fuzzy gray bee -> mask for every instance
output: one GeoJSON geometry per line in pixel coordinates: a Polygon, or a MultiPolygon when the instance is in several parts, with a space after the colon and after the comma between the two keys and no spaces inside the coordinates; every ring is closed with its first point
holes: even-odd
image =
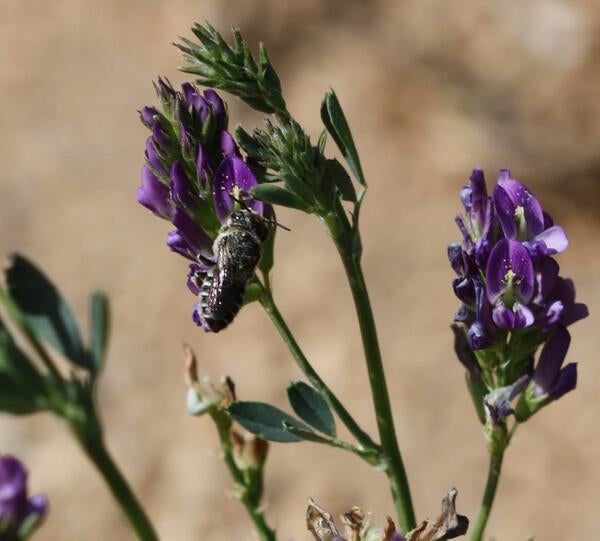
{"type": "Polygon", "coordinates": [[[200,292],[196,309],[207,330],[216,333],[228,326],[240,309],[247,284],[252,277],[262,255],[263,247],[271,232],[269,221],[248,209],[241,209],[233,212],[220,230],[213,244],[214,266],[205,273],[197,275],[196,279],[200,292]]]}

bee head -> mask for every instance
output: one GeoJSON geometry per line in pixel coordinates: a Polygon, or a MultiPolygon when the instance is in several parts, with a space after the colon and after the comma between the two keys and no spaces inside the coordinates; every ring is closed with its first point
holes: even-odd
{"type": "Polygon", "coordinates": [[[270,232],[269,223],[261,216],[248,209],[242,209],[240,210],[233,211],[228,220],[229,225],[236,226],[252,231],[262,243],[268,239],[270,232]]]}

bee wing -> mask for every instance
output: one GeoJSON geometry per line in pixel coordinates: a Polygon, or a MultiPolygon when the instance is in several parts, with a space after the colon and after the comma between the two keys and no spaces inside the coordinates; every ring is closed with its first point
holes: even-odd
{"type": "Polygon", "coordinates": [[[216,262],[212,277],[212,285],[209,292],[207,300],[207,304],[211,312],[216,313],[222,312],[230,302],[229,298],[233,292],[236,298],[239,294],[240,286],[236,277],[235,267],[231,252],[231,246],[230,237],[225,236],[218,245],[216,257],[216,262]]]}

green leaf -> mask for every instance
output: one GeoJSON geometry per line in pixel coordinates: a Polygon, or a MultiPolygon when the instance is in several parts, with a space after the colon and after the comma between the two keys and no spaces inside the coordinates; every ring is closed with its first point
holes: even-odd
{"type": "Polygon", "coordinates": [[[306,212],[311,212],[311,207],[307,204],[295,194],[275,184],[258,184],[251,189],[251,196],[267,203],[297,209],[306,212]]]}
{"type": "Polygon", "coordinates": [[[325,95],[321,108],[321,118],[328,131],[332,136],[343,155],[358,182],[364,186],[366,185],[357,150],[349,127],[341,106],[333,89],[330,89],[325,95]]]}
{"type": "Polygon", "coordinates": [[[355,188],[346,170],[337,159],[327,159],[327,175],[338,189],[341,194],[343,200],[347,201],[356,202],[357,196],[355,188]]]}
{"type": "Polygon", "coordinates": [[[60,293],[45,275],[32,263],[22,256],[16,254],[13,259],[12,264],[6,271],[6,280],[9,294],[25,315],[28,322],[37,336],[47,341],[74,363],[85,368],[91,368],[89,358],[83,344],[77,323],[69,306],[60,293]]]}
{"type": "Polygon", "coordinates": [[[90,353],[91,361],[93,365],[94,373],[99,373],[105,358],[110,332],[110,311],[109,300],[105,292],[95,291],[90,298],[90,322],[91,326],[90,349],[90,353]]]}
{"type": "Polygon", "coordinates": [[[308,428],[297,420],[274,406],[261,402],[239,401],[229,405],[228,411],[232,418],[248,431],[267,440],[287,443],[300,441],[301,438],[292,434],[284,428],[284,422],[301,429],[308,430],[308,428]]]}
{"type": "Polygon", "coordinates": [[[335,422],[331,411],[328,405],[321,395],[313,387],[302,381],[291,383],[287,390],[288,398],[295,413],[304,421],[321,432],[334,438],[336,434],[335,422]]]}

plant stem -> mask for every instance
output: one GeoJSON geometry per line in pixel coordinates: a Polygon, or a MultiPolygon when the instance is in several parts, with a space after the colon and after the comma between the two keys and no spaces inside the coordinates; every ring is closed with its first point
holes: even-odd
{"type": "Polygon", "coordinates": [[[504,449],[502,446],[498,451],[490,453],[490,460],[486,485],[479,513],[470,537],[470,541],[482,541],[486,526],[493,504],[498,485],[504,453],[504,449]]]}
{"type": "Polygon", "coordinates": [[[270,292],[266,291],[260,300],[261,304],[273,323],[287,347],[290,351],[298,366],[312,384],[322,395],[329,405],[336,413],[340,419],[361,446],[366,450],[378,450],[378,446],[366,432],[362,429],[343,405],[319,375],[307,359],[274,302],[270,292]]]}
{"type": "Polygon", "coordinates": [[[409,485],[397,440],[384,370],[377,335],[374,319],[366,285],[361,267],[359,254],[354,251],[353,246],[360,246],[360,239],[356,237],[358,231],[349,233],[337,217],[327,217],[325,222],[333,238],[343,263],[352,293],[359,323],[378,428],[381,440],[382,452],[386,460],[385,472],[387,474],[399,523],[404,531],[408,531],[416,527],[416,522],[409,485]]]}
{"type": "MultiPolygon", "coordinates": [[[[275,532],[267,523],[262,510],[260,501],[256,501],[247,483],[243,473],[237,465],[233,455],[233,448],[230,435],[230,423],[229,418],[225,418],[224,422],[215,415],[212,415],[213,419],[217,427],[222,451],[223,459],[236,485],[237,490],[236,495],[244,505],[253,523],[260,541],[276,541],[276,536],[275,532]]],[[[262,477],[262,470],[260,474],[262,477]]]]}
{"type": "Polygon", "coordinates": [[[84,450],[106,482],[112,494],[119,504],[140,541],[158,541],[158,536],[139,502],[107,450],[101,438],[92,438],[78,437],[84,450]]]}

